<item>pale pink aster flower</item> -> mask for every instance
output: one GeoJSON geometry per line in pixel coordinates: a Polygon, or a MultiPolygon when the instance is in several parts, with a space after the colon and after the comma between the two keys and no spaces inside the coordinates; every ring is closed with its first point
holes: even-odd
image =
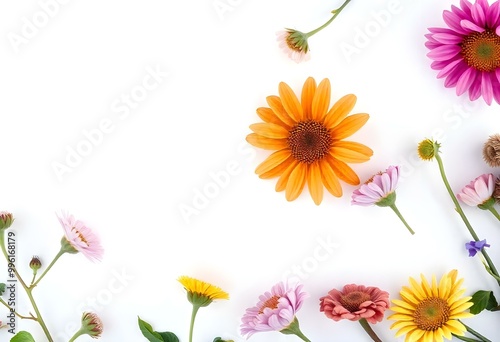
{"type": "Polygon", "coordinates": [[[289,58],[298,63],[309,60],[310,58],[309,48],[307,39],[307,35],[299,31],[291,29],[285,29],[287,30],[280,31],[276,33],[280,48],[287,54],[289,58]]]}
{"type": "Polygon", "coordinates": [[[308,297],[307,293],[302,290],[303,285],[297,284],[289,286],[281,282],[272,287],[271,292],[266,292],[260,296],[258,304],[254,307],[247,309],[245,315],[242,317],[241,334],[248,338],[257,332],[276,331],[282,331],[292,324],[296,320],[295,315],[302,305],[304,299],[308,297]]]}
{"type": "Polygon", "coordinates": [[[395,190],[399,179],[399,166],[389,166],[385,171],[375,175],[353,192],[351,204],[365,206],[369,206],[378,204],[380,206],[389,206],[395,202],[395,190]],[[387,201],[392,202],[388,205],[384,205],[387,201]],[[394,196],[390,196],[393,192],[394,196]],[[391,198],[394,197],[394,200],[391,198]]]}
{"type": "Polygon", "coordinates": [[[370,323],[374,324],[383,320],[385,311],[389,306],[389,293],[376,287],[366,287],[362,285],[349,284],[344,286],[342,291],[333,289],[325,296],[320,298],[320,311],[325,313],[327,317],[335,321],[339,321],[343,319],[347,319],[351,321],[357,321],[361,319],[365,319],[370,323]]]}
{"type": "Polygon", "coordinates": [[[470,206],[479,206],[484,204],[488,202],[492,199],[493,192],[495,189],[495,182],[493,174],[484,174],[478,177],[473,181],[463,188],[461,192],[457,194],[457,198],[466,204],[470,206]]]}
{"type": "Polygon", "coordinates": [[[58,218],[65,232],[65,238],[70,245],[78,252],[80,252],[92,261],[101,260],[104,251],[96,234],[81,221],[75,219],[73,215],[70,215],[66,212],[62,212],[61,216],[57,215],[58,218]]]}
{"type": "Polygon", "coordinates": [[[482,96],[486,103],[490,105],[493,99],[500,104],[500,1],[495,1],[490,5],[487,0],[478,0],[473,4],[466,0],[460,0],[460,8],[452,5],[450,11],[445,10],[442,17],[449,28],[429,28],[430,33],[425,35],[428,40],[425,44],[431,51],[426,55],[433,60],[431,68],[439,71],[437,78],[445,78],[444,86],[448,88],[455,87],[458,96],[468,91],[470,100],[475,100],[482,96]]]}

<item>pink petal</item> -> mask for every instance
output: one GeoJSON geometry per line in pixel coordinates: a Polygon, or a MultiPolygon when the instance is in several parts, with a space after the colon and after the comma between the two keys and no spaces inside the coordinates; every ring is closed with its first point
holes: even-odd
{"type": "Polygon", "coordinates": [[[436,40],[438,42],[445,44],[457,44],[463,41],[463,37],[459,36],[455,34],[443,33],[437,33],[432,35],[432,38],[436,40]]]}
{"type": "Polygon", "coordinates": [[[451,59],[455,56],[460,53],[461,49],[458,45],[444,45],[434,49],[427,54],[428,57],[434,60],[439,61],[447,60],[451,59]]]}
{"type": "Polygon", "coordinates": [[[475,74],[476,74],[475,70],[471,68],[468,68],[460,77],[457,83],[456,90],[457,95],[461,95],[467,91],[469,89],[473,82],[475,78],[475,74]]]}
{"type": "Polygon", "coordinates": [[[489,6],[487,2],[486,1],[486,5],[484,5],[484,1],[482,0],[478,0],[471,10],[472,17],[477,24],[484,27],[486,19],[485,12],[489,6]],[[488,6],[485,8],[483,6],[488,6]]]}
{"type": "Polygon", "coordinates": [[[438,73],[437,78],[440,78],[448,76],[449,74],[455,70],[462,60],[463,59],[456,59],[458,60],[453,61],[448,64],[438,73]]]}
{"type": "Polygon", "coordinates": [[[491,81],[490,74],[486,72],[482,72],[481,83],[481,92],[484,99],[488,105],[491,105],[493,98],[493,89],[491,81]]]}
{"type": "Polygon", "coordinates": [[[450,11],[444,11],[443,14],[443,18],[445,22],[450,28],[459,33],[463,34],[467,34],[467,31],[462,28],[460,24],[461,18],[456,14],[450,11]]]}
{"type": "Polygon", "coordinates": [[[489,27],[494,27],[498,26],[498,23],[500,19],[500,2],[496,1],[490,7],[488,13],[487,11],[486,24],[489,27]]]}
{"type": "Polygon", "coordinates": [[[467,30],[477,32],[484,32],[485,30],[484,28],[479,26],[472,22],[466,19],[462,20],[460,22],[461,27],[467,30]]]}

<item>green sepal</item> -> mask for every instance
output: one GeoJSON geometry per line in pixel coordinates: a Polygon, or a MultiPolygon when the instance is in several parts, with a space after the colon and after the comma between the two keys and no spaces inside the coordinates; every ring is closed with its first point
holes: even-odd
{"type": "Polygon", "coordinates": [[[487,210],[491,209],[494,205],[496,201],[495,198],[491,197],[483,203],[476,206],[479,208],[483,210],[487,210]]]}
{"type": "Polygon", "coordinates": [[[470,308],[470,313],[474,314],[478,314],[482,311],[486,309],[487,310],[491,310],[495,309],[498,305],[497,301],[492,291],[480,290],[473,294],[471,301],[475,304],[470,308]]]}
{"type": "Polygon", "coordinates": [[[389,206],[395,205],[394,204],[396,200],[396,192],[394,191],[382,198],[376,203],[374,204],[380,207],[391,207],[389,206]]]}
{"type": "Polygon", "coordinates": [[[4,291],[5,293],[6,288],[6,284],[4,283],[0,283],[0,296],[3,295],[4,291]]]}
{"type": "Polygon", "coordinates": [[[213,341],[214,342],[235,342],[232,340],[224,340],[220,337],[216,337],[213,341]]]}
{"type": "Polygon", "coordinates": [[[151,325],[145,321],[143,321],[138,315],[138,324],[141,331],[143,335],[148,341],[153,342],[179,342],[178,338],[174,333],[170,332],[158,332],[154,331],[151,325]]]}
{"type": "Polygon", "coordinates": [[[10,342],[35,342],[35,341],[32,335],[28,332],[24,331],[19,331],[15,336],[10,339],[10,342]]]}

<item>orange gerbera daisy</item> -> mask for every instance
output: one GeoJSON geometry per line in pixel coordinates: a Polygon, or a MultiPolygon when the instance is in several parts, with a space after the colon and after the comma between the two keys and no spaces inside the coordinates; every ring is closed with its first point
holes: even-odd
{"type": "Polygon", "coordinates": [[[309,77],[304,84],[300,101],[289,86],[282,81],[279,85],[279,96],[267,96],[267,102],[270,108],[262,107],[257,109],[257,113],[264,122],[253,124],[249,127],[254,133],[249,134],[246,139],[252,146],[275,151],[254,170],[263,179],[279,177],[276,187],[276,192],[286,190],[286,200],[293,201],[300,195],[306,183],[314,201],[318,206],[323,200],[323,186],[335,197],[343,196],[339,179],[351,185],[358,185],[360,181],[357,175],[346,163],[360,163],[368,161],[374,153],[370,148],[360,143],[342,140],[357,132],[367,121],[370,115],[363,113],[348,115],[356,103],[356,96],[351,94],[344,96],[330,108],[331,85],[329,79],[323,79],[318,86],[313,78],[309,77]]]}

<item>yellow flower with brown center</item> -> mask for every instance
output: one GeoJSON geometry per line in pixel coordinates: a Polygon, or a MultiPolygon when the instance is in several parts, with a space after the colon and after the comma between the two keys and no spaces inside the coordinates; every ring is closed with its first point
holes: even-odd
{"type": "Polygon", "coordinates": [[[264,122],[253,124],[249,127],[254,133],[249,134],[246,139],[251,145],[268,150],[276,150],[268,158],[257,167],[255,172],[263,179],[279,177],[276,186],[276,191],[285,191],[287,201],[293,201],[300,195],[306,184],[315,203],[318,205],[322,202],[324,186],[333,196],[342,197],[342,190],[339,180],[355,186],[360,183],[358,176],[347,163],[360,163],[368,161],[374,153],[370,148],[360,143],[344,140],[359,130],[370,119],[367,113],[348,115],[356,103],[356,96],[351,94],[344,96],[330,108],[331,86],[328,79],[323,79],[318,86],[313,78],[309,76],[303,87],[300,101],[290,87],[284,82],[279,83],[279,96],[267,96],[268,107],[257,108],[257,113],[264,122]]]}
{"type": "Polygon", "coordinates": [[[434,275],[430,284],[422,274],[420,284],[414,279],[410,277],[410,287],[404,286],[400,292],[401,300],[395,299],[391,301],[396,305],[389,309],[396,312],[387,318],[396,321],[390,328],[397,329],[396,337],[406,335],[405,342],[426,342],[443,341],[443,337],[451,341],[453,334],[463,337],[466,327],[457,320],[474,316],[467,310],[474,304],[469,300],[473,297],[463,297],[465,290],[460,288],[464,279],[457,280],[457,270],[453,270],[442,277],[438,283],[434,275]]]}

